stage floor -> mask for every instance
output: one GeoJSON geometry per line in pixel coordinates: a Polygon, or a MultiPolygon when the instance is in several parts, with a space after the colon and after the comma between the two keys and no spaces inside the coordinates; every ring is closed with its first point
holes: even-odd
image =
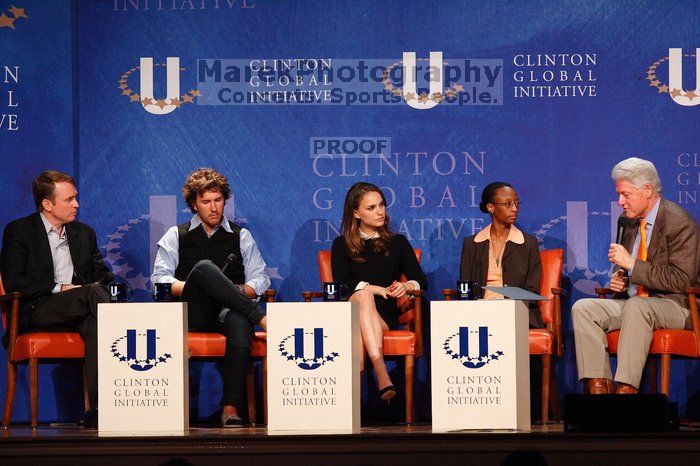
{"type": "Polygon", "coordinates": [[[170,466],[231,464],[260,466],[267,465],[426,465],[428,461],[434,466],[463,464],[496,465],[594,465],[615,461],[619,464],[649,465],[668,464],[700,464],[700,423],[683,423],[680,431],[671,433],[617,434],[568,433],[563,431],[563,424],[535,425],[530,432],[490,431],[433,432],[429,424],[364,427],[354,434],[320,433],[302,435],[270,434],[264,426],[239,429],[191,428],[188,435],[168,437],[99,437],[96,431],[73,426],[41,426],[37,429],[20,426],[0,430],[0,465],[35,465],[48,464],[83,465],[166,465],[170,466]]]}

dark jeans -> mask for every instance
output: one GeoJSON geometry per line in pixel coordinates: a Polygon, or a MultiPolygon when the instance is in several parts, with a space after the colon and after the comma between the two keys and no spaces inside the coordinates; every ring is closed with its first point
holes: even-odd
{"type": "Polygon", "coordinates": [[[223,392],[221,406],[230,405],[238,407],[242,403],[245,386],[245,379],[251,357],[251,347],[253,327],[265,316],[265,312],[253,301],[245,296],[219,269],[214,263],[208,260],[204,260],[197,263],[191,271],[186,280],[180,301],[188,302],[188,313],[189,329],[193,331],[221,333],[226,336],[226,347],[223,366],[223,392]],[[219,318],[222,309],[229,309],[222,323],[219,318]]]}
{"type": "Polygon", "coordinates": [[[29,326],[22,331],[78,331],[85,343],[85,360],[88,396],[91,409],[96,409],[98,400],[97,391],[98,384],[97,373],[97,303],[109,303],[109,294],[106,287],[97,283],[92,283],[48,296],[37,301],[29,306],[29,326]]]}

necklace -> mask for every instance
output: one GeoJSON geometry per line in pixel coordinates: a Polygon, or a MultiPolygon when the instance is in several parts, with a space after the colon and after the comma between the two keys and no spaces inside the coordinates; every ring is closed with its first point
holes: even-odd
{"type": "Polygon", "coordinates": [[[507,239],[504,239],[500,245],[497,252],[496,251],[496,246],[497,242],[492,239],[491,238],[491,243],[493,246],[493,248],[490,247],[489,250],[490,253],[495,253],[495,255],[491,257],[493,258],[495,262],[497,267],[500,268],[501,266],[501,257],[504,250],[507,239]]]}

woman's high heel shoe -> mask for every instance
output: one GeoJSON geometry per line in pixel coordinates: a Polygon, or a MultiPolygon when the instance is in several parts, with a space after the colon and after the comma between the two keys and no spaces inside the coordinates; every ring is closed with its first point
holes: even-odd
{"type": "Polygon", "coordinates": [[[394,385],[389,385],[379,391],[379,395],[381,399],[386,401],[390,403],[390,400],[396,396],[397,394],[397,389],[394,385]]]}

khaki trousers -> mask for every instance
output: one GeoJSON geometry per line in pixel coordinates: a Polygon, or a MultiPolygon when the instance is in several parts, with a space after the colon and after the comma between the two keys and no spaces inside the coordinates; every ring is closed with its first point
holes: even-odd
{"type": "Polygon", "coordinates": [[[605,378],[612,379],[609,357],[606,351],[607,345],[606,333],[620,329],[617,359],[618,363],[614,380],[638,388],[646,361],[654,329],[679,329],[690,328],[690,312],[672,300],[654,297],[645,298],[633,297],[627,300],[609,299],[583,299],[576,302],[572,309],[572,315],[579,380],[591,378],[605,378]]]}

